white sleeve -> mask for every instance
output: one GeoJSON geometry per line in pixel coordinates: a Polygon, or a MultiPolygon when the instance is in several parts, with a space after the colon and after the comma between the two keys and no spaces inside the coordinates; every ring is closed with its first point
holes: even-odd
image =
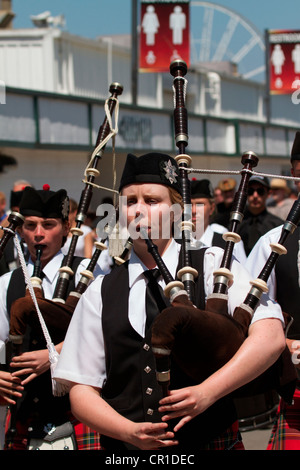
{"type": "MultiPolygon", "coordinates": [[[[228,305],[229,313],[233,313],[236,306],[240,305],[244,299],[246,294],[248,291],[250,286],[249,281],[249,275],[240,263],[233,257],[231,267],[231,271],[234,277],[232,286],[228,290],[228,305]]],[[[204,261],[205,285],[206,296],[212,293],[214,288],[214,271],[220,268],[221,263],[223,256],[224,250],[217,247],[211,247],[206,250],[204,261]]]]}
{"type": "MultiPolygon", "coordinates": [[[[270,243],[277,243],[279,239],[281,232],[281,225],[280,228],[277,227],[268,232],[259,239],[251,251],[247,259],[245,264],[246,268],[251,274],[253,279],[256,279],[259,275],[269,257],[272,252],[270,247],[270,243]]],[[[276,299],[276,281],[275,270],[273,269],[268,279],[267,284],[269,290],[268,294],[272,299],[276,299]]]]}
{"type": "MultiPolygon", "coordinates": [[[[233,314],[235,308],[241,305],[244,301],[251,287],[250,282],[253,278],[246,268],[240,264],[237,260],[233,258],[231,267],[231,271],[233,275],[233,284],[228,290],[228,310],[229,314],[233,314]]],[[[207,295],[213,292],[213,287],[214,279],[213,272],[220,267],[223,254],[223,250],[218,249],[215,247],[207,250],[205,257],[205,287],[207,295]]],[[[268,318],[274,318],[279,319],[284,322],[281,308],[278,303],[272,300],[267,294],[263,294],[253,316],[252,323],[258,320],[268,318]]]]}
{"type": "Polygon", "coordinates": [[[102,315],[101,286],[103,277],[99,276],[89,287],[80,299],[74,312],[65,338],[63,346],[55,372],[55,379],[66,384],[70,384],[70,382],[80,383],[101,388],[106,377],[104,346],[102,328],[102,315]]]}
{"type": "MultiPolygon", "coordinates": [[[[81,275],[82,271],[86,270],[91,259],[85,258],[80,263],[76,271],[75,280],[75,284],[77,285],[81,278],[81,275]]],[[[100,275],[103,275],[109,273],[111,269],[111,267],[104,266],[97,263],[94,270],[93,271],[93,275],[94,279],[100,275]]]]}
{"type": "Polygon", "coordinates": [[[247,257],[245,251],[244,244],[242,240],[238,241],[240,242],[235,243],[233,251],[233,254],[241,264],[245,265],[245,264],[247,257]]]}

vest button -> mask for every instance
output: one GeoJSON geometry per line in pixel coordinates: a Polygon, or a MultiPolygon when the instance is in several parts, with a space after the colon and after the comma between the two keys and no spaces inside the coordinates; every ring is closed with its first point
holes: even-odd
{"type": "Polygon", "coordinates": [[[147,414],[149,415],[153,415],[153,409],[149,408],[148,407],[147,414]]]}
{"type": "Polygon", "coordinates": [[[153,391],[153,389],[149,387],[146,389],[146,394],[149,395],[151,395],[153,391]]]}
{"type": "Polygon", "coordinates": [[[150,347],[149,345],[145,343],[143,347],[144,350],[149,351],[150,347]]]}
{"type": "Polygon", "coordinates": [[[151,372],[151,367],[147,366],[144,368],[144,370],[147,374],[151,372]]]}

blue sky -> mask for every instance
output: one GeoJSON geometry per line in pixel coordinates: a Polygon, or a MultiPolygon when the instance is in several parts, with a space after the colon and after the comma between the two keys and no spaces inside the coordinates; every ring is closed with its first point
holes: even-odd
{"type": "MultiPolygon", "coordinates": [[[[32,27],[32,23],[30,19],[30,15],[35,15],[47,10],[49,10],[53,16],[64,14],[66,19],[66,30],[71,33],[90,38],[94,38],[100,35],[130,33],[131,27],[131,0],[12,0],[13,10],[16,14],[14,25],[15,28],[28,28],[32,27]]],[[[221,0],[213,2],[233,10],[249,20],[257,28],[262,32],[266,29],[300,29],[299,21],[300,13],[300,4],[299,0],[221,0]]]]}

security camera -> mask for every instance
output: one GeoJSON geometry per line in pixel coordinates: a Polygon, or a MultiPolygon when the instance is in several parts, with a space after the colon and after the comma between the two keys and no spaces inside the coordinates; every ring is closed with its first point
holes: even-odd
{"type": "Polygon", "coordinates": [[[42,13],[41,13],[38,15],[30,16],[30,18],[36,27],[47,27],[48,25],[48,17],[49,19],[51,15],[50,11],[46,11],[42,13]]]}
{"type": "Polygon", "coordinates": [[[51,12],[50,11],[46,11],[38,15],[32,16],[30,17],[35,26],[42,28],[48,27],[52,25],[53,26],[60,26],[64,27],[66,23],[64,15],[59,15],[55,17],[51,16],[51,12]]]}

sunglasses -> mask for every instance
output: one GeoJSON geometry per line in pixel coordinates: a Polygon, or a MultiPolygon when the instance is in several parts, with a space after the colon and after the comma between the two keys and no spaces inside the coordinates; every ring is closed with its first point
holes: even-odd
{"type": "Polygon", "coordinates": [[[248,196],[251,196],[255,193],[253,192],[258,192],[256,193],[260,196],[263,196],[265,193],[266,192],[264,188],[263,187],[255,188],[251,188],[253,187],[249,188],[248,189],[248,196]]]}

